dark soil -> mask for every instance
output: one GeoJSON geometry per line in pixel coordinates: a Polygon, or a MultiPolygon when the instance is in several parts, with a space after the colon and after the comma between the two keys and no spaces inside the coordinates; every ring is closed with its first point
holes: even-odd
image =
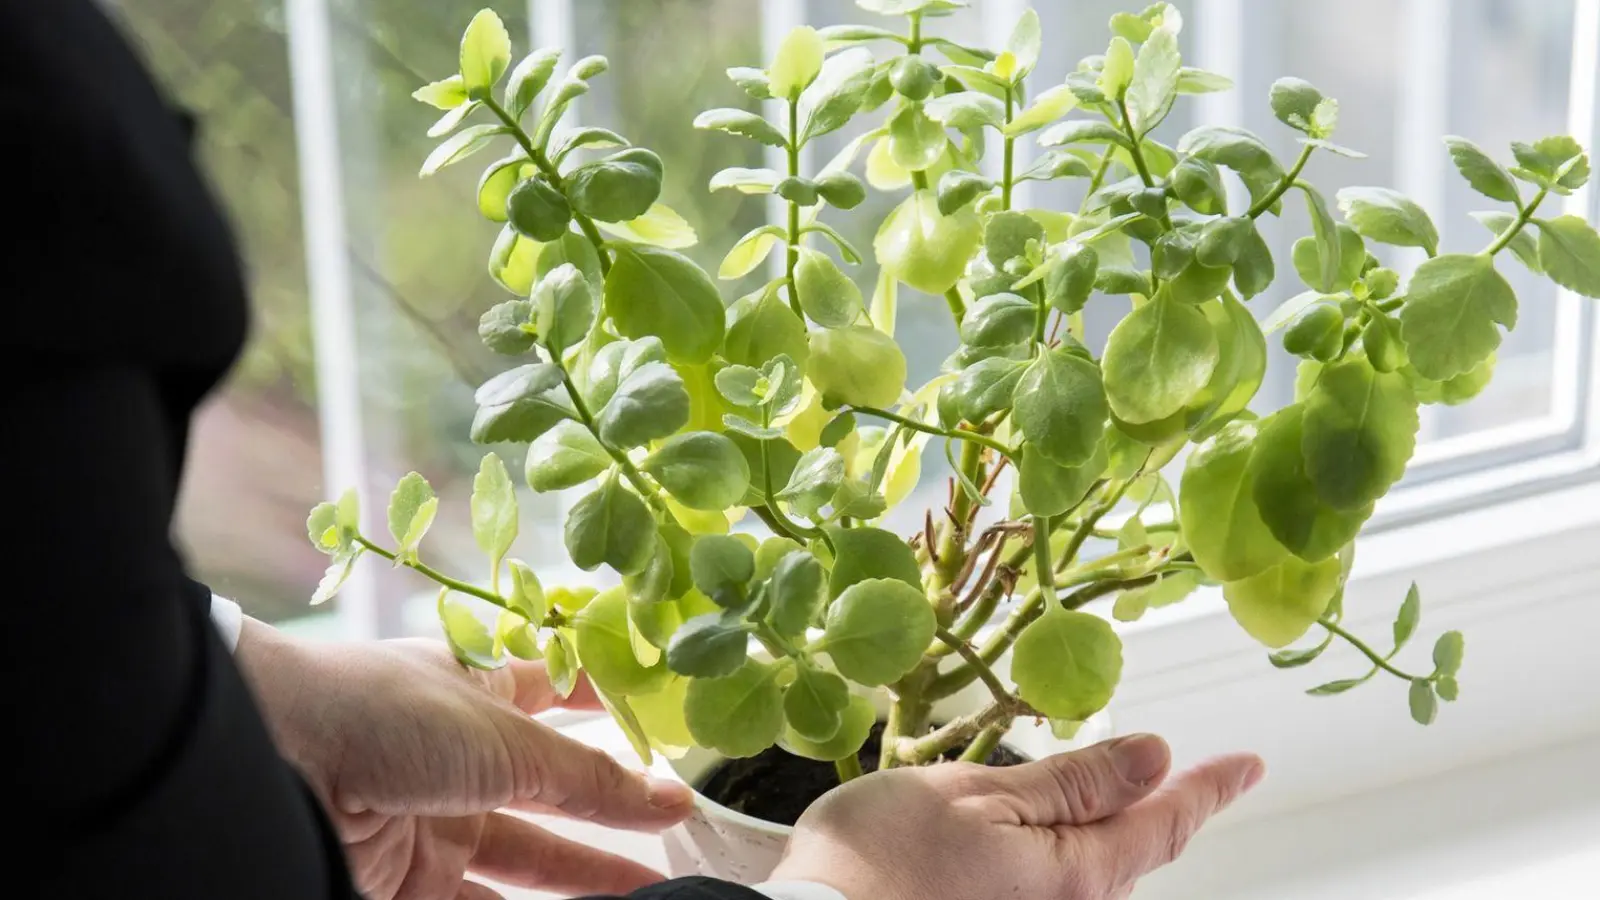
{"type": "MultiPolygon", "coordinates": [[[[774,746],[751,758],[728,760],[713,768],[696,788],[702,795],[728,808],[765,821],[793,826],[808,807],[840,782],[834,765],[802,758],[774,746]]],[[[884,723],[879,722],[858,754],[864,773],[877,770],[884,723]]],[[[987,765],[1001,767],[1027,763],[1027,758],[1002,744],[987,759],[987,765]]],[[[965,748],[963,744],[946,753],[945,760],[955,760],[965,748]]]]}

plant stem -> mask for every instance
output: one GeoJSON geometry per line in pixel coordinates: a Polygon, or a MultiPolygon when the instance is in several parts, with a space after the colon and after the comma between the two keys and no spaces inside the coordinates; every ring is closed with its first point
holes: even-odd
{"type": "Polygon", "coordinates": [[[1511,225],[1502,233],[1483,251],[1483,255],[1493,256],[1505,248],[1521,231],[1531,219],[1539,206],[1549,193],[1549,187],[1542,187],[1528,204],[1520,208],[1518,215],[1511,225]]]}
{"type": "Polygon", "coordinates": [[[1364,655],[1377,667],[1407,681],[1417,680],[1417,676],[1413,676],[1399,669],[1361,640],[1325,616],[1318,622],[1331,633],[1338,636],[1349,643],[1364,655]]]}
{"type": "MultiPolygon", "coordinates": [[[[1006,136],[1003,142],[1002,191],[1002,210],[1010,210],[1012,206],[1012,199],[1014,183],[1014,137],[1006,136]]],[[[1009,126],[1012,122],[1014,110],[1014,90],[1008,85],[1006,90],[1004,118],[1005,125],[1009,126]]]]}
{"type": "Polygon", "coordinates": [[[1272,207],[1293,185],[1310,158],[1315,148],[1308,144],[1303,147],[1292,167],[1272,190],[1259,201],[1252,205],[1247,213],[1248,218],[1257,219],[1272,207]]]}
{"type": "Polygon", "coordinates": [[[960,655],[974,668],[979,679],[983,681],[993,696],[996,702],[1003,703],[1011,701],[1010,693],[989,665],[979,658],[976,652],[964,641],[942,626],[936,630],[936,637],[960,655]]]}
{"type": "Polygon", "coordinates": [[[852,780],[862,777],[863,771],[859,757],[853,754],[845,758],[835,761],[834,765],[841,784],[847,783],[852,780]]]}
{"type": "Polygon", "coordinates": [[[958,330],[963,322],[966,309],[964,301],[957,287],[953,286],[943,294],[958,330]]]}
{"type": "Polygon", "coordinates": [[[1054,594],[1055,590],[1055,568],[1051,558],[1050,537],[1050,525],[1047,518],[1035,515],[1033,519],[1034,532],[1033,545],[1037,582],[1046,593],[1054,594]]]}
{"type": "Polygon", "coordinates": [[[966,750],[959,756],[959,761],[981,764],[985,763],[998,746],[1005,732],[1005,728],[1001,725],[992,725],[985,729],[971,742],[966,750]]]}
{"type": "Polygon", "coordinates": [[[1125,99],[1117,99],[1117,107],[1122,117],[1122,127],[1130,142],[1130,155],[1135,165],[1138,174],[1147,188],[1154,187],[1155,183],[1150,170],[1147,165],[1140,147],[1141,141],[1139,136],[1134,132],[1128,108],[1125,99]]]}
{"type": "Polygon", "coordinates": [[[1080,205],[1079,216],[1084,215],[1090,198],[1100,189],[1108,172],[1113,160],[1112,148],[1108,147],[1090,181],[1083,201],[1080,205]]]}
{"type": "Polygon", "coordinates": [[[919,191],[929,189],[930,186],[926,172],[922,170],[915,170],[910,173],[913,189],[919,191]]]}
{"type": "Polygon", "coordinates": [[[899,761],[915,765],[925,764],[934,760],[950,749],[964,741],[976,738],[984,730],[1004,723],[1027,711],[1026,705],[1014,700],[1007,703],[992,703],[976,713],[955,719],[931,733],[916,739],[903,738],[895,745],[894,754],[899,761]]]}
{"type": "Polygon", "coordinates": [[[369,551],[391,561],[395,561],[456,592],[470,595],[486,601],[502,609],[514,611],[507,600],[497,594],[450,577],[419,561],[406,559],[397,560],[397,555],[373,543],[363,536],[357,535],[354,539],[369,551]]]}
{"type": "Polygon", "coordinates": [[[565,388],[581,421],[599,443],[613,459],[635,490],[661,514],[671,515],[659,493],[644,477],[642,473],[628,457],[626,453],[607,444],[601,436],[594,418],[564,363],[558,355],[552,354],[553,361],[561,370],[565,388]]]}
{"type": "MultiPolygon", "coordinates": [[[[482,101],[504,124],[523,149],[556,191],[565,194],[565,186],[559,171],[543,152],[532,141],[515,118],[510,115],[492,96],[485,96],[482,101]]],[[[611,258],[605,247],[605,240],[590,217],[574,209],[571,214],[587,238],[595,246],[603,275],[608,274],[611,266],[611,258]]]]}
{"type": "Polygon", "coordinates": [[[974,431],[946,429],[922,423],[889,411],[871,407],[851,405],[852,411],[892,421],[914,431],[961,440],[981,445],[1008,457],[1013,455],[1012,449],[994,438],[974,431]]]}
{"type": "MultiPolygon", "coordinates": [[[[787,209],[787,249],[786,272],[789,298],[792,311],[803,323],[805,319],[799,300],[795,272],[799,258],[800,240],[800,205],[791,199],[787,209]]],[[[800,173],[798,118],[798,99],[791,98],[788,102],[788,139],[786,147],[788,176],[798,178],[800,173]]]]}

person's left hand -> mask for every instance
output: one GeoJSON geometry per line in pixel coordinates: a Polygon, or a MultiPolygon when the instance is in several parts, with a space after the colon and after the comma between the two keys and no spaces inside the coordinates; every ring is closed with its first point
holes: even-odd
{"type": "Polygon", "coordinates": [[[623,893],[663,878],[644,865],[556,836],[502,809],[565,815],[620,829],[659,830],[682,820],[691,811],[692,795],[682,784],[655,781],[625,769],[606,754],[567,738],[529,717],[552,707],[598,708],[597,698],[585,683],[564,701],[550,685],[542,663],[515,662],[492,673],[466,670],[436,641],[392,641],[331,645],[299,644],[263,624],[246,620],[237,653],[281,750],[319,794],[340,834],[358,887],[369,900],[489,900],[500,895],[464,877],[469,874],[510,885],[579,895],[623,893]]]}

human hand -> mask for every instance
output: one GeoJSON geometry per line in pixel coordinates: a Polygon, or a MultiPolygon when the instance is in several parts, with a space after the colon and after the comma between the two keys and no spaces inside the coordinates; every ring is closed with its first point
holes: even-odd
{"type": "Polygon", "coordinates": [[[802,818],[773,880],[823,882],[851,900],[930,900],[1002,897],[1024,900],[1120,900],[1130,895],[1136,879],[1176,859],[1203,823],[1255,785],[1265,772],[1261,759],[1249,753],[1219,758],[1183,773],[1158,790],[1168,773],[1171,753],[1161,738],[1143,734],[1012,768],[954,764],[876,773],[852,782],[822,798],[802,818]]]}
{"type": "Polygon", "coordinates": [[[637,863],[556,836],[502,809],[565,815],[621,829],[658,830],[682,820],[691,810],[692,794],[680,784],[654,781],[626,770],[607,755],[572,740],[529,718],[551,707],[598,708],[598,700],[586,683],[564,701],[551,686],[542,663],[515,662],[494,672],[466,671],[439,642],[408,640],[326,645],[299,644],[262,624],[246,620],[237,655],[261,703],[278,746],[318,793],[341,837],[357,886],[369,900],[489,900],[498,894],[463,877],[469,874],[515,886],[581,895],[622,893],[662,879],[660,874],[637,863]]]}

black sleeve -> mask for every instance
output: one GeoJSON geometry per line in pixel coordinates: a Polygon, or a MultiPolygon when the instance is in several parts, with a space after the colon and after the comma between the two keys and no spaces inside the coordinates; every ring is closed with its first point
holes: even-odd
{"type": "Polygon", "coordinates": [[[10,223],[0,254],[6,316],[0,331],[0,459],[4,460],[6,611],[0,641],[11,763],[0,767],[0,792],[20,825],[5,842],[7,893],[25,897],[346,900],[354,896],[334,834],[296,775],[277,755],[246,686],[210,624],[202,592],[187,577],[169,534],[191,414],[237,354],[246,321],[242,282],[226,228],[195,170],[182,130],[123,41],[89,0],[0,3],[0,164],[8,179],[1,207],[10,223]]]}
{"type": "Polygon", "coordinates": [[[748,888],[710,878],[693,877],[673,880],[636,891],[627,898],[609,898],[591,897],[584,900],[768,900],[764,896],[748,888]]]}

